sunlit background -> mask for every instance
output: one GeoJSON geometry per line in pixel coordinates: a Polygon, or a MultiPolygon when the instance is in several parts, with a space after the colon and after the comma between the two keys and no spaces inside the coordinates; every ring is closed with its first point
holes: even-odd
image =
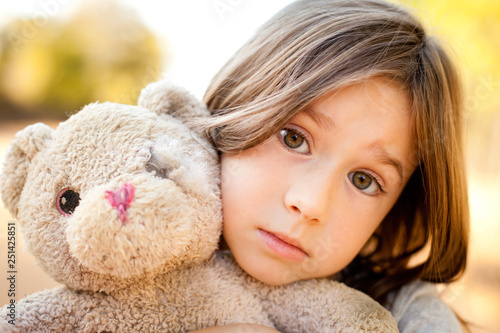
{"type": "MultiPolygon", "coordinates": [[[[112,0],[22,0],[0,2],[0,161],[15,132],[36,121],[44,121],[53,126],[89,102],[104,101],[135,103],[141,90],[147,83],[166,77],[187,88],[200,98],[213,75],[265,20],[291,1],[287,0],[198,0],[194,1],[112,0]]],[[[443,297],[460,315],[474,324],[472,332],[500,332],[500,216],[496,209],[500,204],[500,40],[500,0],[433,0],[412,1],[402,1],[414,10],[426,23],[431,33],[439,36],[454,53],[462,71],[467,95],[466,100],[467,148],[471,210],[471,244],[469,265],[464,277],[445,291],[443,297]]],[[[18,245],[17,254],[17,298],[57,285],[39,269],[30,255],[18,245]]],[[[7,253],[7,223],[11,218],[0,202],[0,305],[8,302],[6,277],[7,253]]]]}

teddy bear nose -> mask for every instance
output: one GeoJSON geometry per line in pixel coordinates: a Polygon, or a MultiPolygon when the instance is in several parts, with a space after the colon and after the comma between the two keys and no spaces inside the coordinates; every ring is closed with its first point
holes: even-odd
{"type": "Polygon", "coordinates": [[[131,183],[124,183],[121,188],[115,191],[106,191],[106,195],[105,197],[108,201],[112,207],[118,211],[118,215],[123,225],[125,222],[129,222],[128,220],[127,209],[130,205],[134,197],[134,193],[135,189],[131,183]]]}

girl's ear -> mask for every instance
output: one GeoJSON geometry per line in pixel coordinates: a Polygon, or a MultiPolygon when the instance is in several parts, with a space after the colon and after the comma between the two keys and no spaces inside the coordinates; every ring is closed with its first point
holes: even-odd
{"type": "Polygon", "coordinates": [[[163,114],[168,114],[183,121],[190,120],[202,117],[208,117],[210,114],[205,105],[190,93],[186,90],[173,84],[167,80],[162,80],[150,84],[143,89],[139,98],[138,103],[139,106],[146,108],[160,115],[163,114]]]}
{"type": "Polygon", "coordinates": [[[8,149],[0,177],[0,193],[5,206],[14,218],[17,218],[19,200],[27,178],[29,167],[34,156],[40,151],[46,147],[48,141],[52,139],[53,130],[49,126],[42,123],[38,123],[29,126],[17,133],[14,138],[8,149]]]}

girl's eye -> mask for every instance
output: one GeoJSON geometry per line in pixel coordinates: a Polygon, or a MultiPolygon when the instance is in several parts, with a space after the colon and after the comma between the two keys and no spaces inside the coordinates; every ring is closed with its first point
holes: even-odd
{"type": "Polygon", "coordinates": [[[356,171],[357,172],[352,172],[348,174],[350,180],[356,188],[369,195],[375,195],[379,191],[383,191],[380,185],[374,177],[364,172],[356,171]]]}
{"type": "Polygon", "coordinates": [[[64,216],[68,216],[72,215],[75,209],[79,205],[80,197],[78,193],[68,188],[64,188],[66,189],[61,190],[58,195],[56,201],[56,207],[59,212],[64,216]]]}
{"type": "Polygon", "coordinates": [[[280,134],[281,138],[284,145],[295,152],[303,154],[309,154],[310,150],[309,145],[304,135],[295,130],[291,129],[281,129],[280,134]]]}

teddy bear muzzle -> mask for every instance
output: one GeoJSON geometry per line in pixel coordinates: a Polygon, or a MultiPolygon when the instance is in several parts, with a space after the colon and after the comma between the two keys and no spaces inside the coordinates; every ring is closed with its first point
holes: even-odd
{"type": "MultiPolygon", "coordinates": [[[[161,266],[170,269],[181,264],[180,255],[186,252],[186,248],[195,247],[196,231],[197,222],[201,219],[209,221],[211,210],[201,209],[204,197],[190,196],[171,179],[160,179],[144,173],[135,176],[113,180],[85,191],[78,207],[66,221],[66,238],[71,256],[83,267],[92,272],[126,278],[152,271],[161,266]]],[[[214,201],[207,199],[208,203],[214,201]]]]}

